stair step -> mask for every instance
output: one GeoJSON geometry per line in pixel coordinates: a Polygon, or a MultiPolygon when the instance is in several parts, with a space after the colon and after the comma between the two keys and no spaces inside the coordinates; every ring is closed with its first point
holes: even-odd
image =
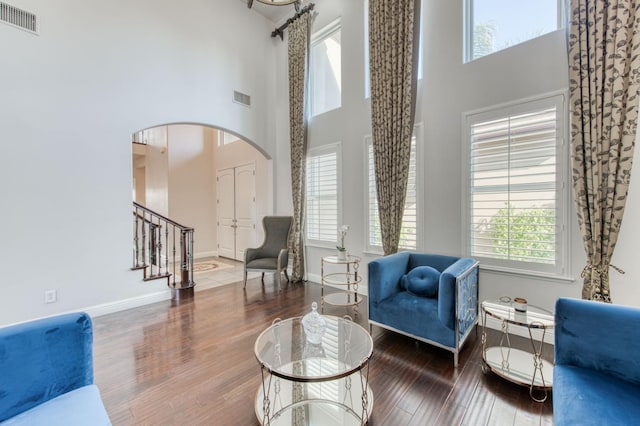
{"type": "Polygon", "coordinates": [[[163,274],[158,274],[146,277],[143,278],[143,281],[149,281],[159,279],[167,278],[167,279],[173,275],[169,273],[165,273],[163,274]]]}
{"type": "Polygon", "coordinates": [[[142,264],[144,265],[135,266],[130,269],[132,270],[141,270],[146,268],[150,265],[142,264]]]}

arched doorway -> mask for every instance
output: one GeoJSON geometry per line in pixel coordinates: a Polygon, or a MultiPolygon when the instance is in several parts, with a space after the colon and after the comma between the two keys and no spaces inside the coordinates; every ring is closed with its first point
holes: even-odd
{"type": "MultiPolygon", "coordinates": [[[[194,260],[215,256],[220,256],[242,261],[245,248],[257,245],[264,238],[260,221],[263,216],[271,214],[273,203],[273,174],[271,158],[254,144],[233,132],[216,126],[190,123],[176,123],[152,127],[134,133],[132,140],[133,202],[186,227],[194,229],[192,256],[194,260]],[[242,228],[238,227],[239,222],[233,217],[228,221],[229,212],[234,213],[239,205],[246,210],[242,213],[242,228]],[[240,176],[247,176],[249,169],[253,179],[238,179],[239,188],[235,188],[233,171],[241,171],[240,176]],[[250,196],[249,200],[237,198],[250,196]],[[252,189],[241,185],[253,185],[252,189]]],[[[166,272],[179,277],[179,271],[174,273],[172,254],[175,249],[166,248],[152,260],[158,263],[158,272],[166,272]]],[[[181,247],[169,234],[164,243],[181,247]]],[[[155,246],[150,246],[149,253],[155,251],[155,246]]],[[[147,235],[146,239],[150,245],[151,235],[147,235]]]]}

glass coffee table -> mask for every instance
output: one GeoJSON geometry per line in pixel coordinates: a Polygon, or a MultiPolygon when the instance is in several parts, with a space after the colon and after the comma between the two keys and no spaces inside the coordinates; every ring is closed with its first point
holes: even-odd
{"type": "Polygon", "coordinates": [[[544,402],[547,398],[547,391],[552,388],[553,364],[543,359],[541,355],[545,342],[546,330],[554,328],[554,317],[552,313],[536,306],[528,305],[523,313],[515,309],[514,303],[510,298],[506,297],[499,300],[482,302],[481,306],[483,317],[482,346],[483,372],[491,371],[511,382],[529,387],[529,392],[532,399],[537,402],[544,402]],[[510,336],[512,326],[527,328],[532,351],[526,351],[511,347],[510,336]],[[487,315],[501,321],[502,334],[498,345],[489,347],[486,339],[487,315]],[[534,336],[537,332],[538,336],[534,336]]]}
{"type": "Polygon", "coordinates": [[[302,323],[302,316],[283,320],[276,319],[273,324],[259,335],[254,346],[255,355],[261,367],[262,383],[257,392],[255,406],[256,416],[262,425],[361,425],[367,423],[373,407],[373,394],[368,384],[368,368],[373,349],[373,342],[368,332],[348,317],[322,316],[326,321],[326,328],[319,344],[308,343],[302,323]]]}

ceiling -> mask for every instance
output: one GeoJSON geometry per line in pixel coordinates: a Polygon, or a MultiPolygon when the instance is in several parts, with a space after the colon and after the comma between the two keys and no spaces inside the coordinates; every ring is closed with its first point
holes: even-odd
{"type": "MultiPolygon", "coordinates": [[[[254,0],[251,10],[255,11],[273,22],[274,25],[282,22],[295,14],[295,9],[294,4],[285,5],[281,6],[275,6],[264,4],[256,0],[254,0]]],[[[240,1],[247,5],[247,0],[238,0],[240,1]]]]}

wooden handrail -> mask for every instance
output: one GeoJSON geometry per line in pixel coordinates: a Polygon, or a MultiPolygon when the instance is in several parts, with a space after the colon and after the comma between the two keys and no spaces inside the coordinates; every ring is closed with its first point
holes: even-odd
{"type": "MultiPolygon", "coordinates": [[[[193,231],[194,228],[182,225],[156,212],[136,202],[132,202],[134,206],[155,216],[162,220],[171,224],[185,231],[193,231]]],[[[144,220],[147,220],[143,217],[136,213],[133,213],[144,220]]]]}

